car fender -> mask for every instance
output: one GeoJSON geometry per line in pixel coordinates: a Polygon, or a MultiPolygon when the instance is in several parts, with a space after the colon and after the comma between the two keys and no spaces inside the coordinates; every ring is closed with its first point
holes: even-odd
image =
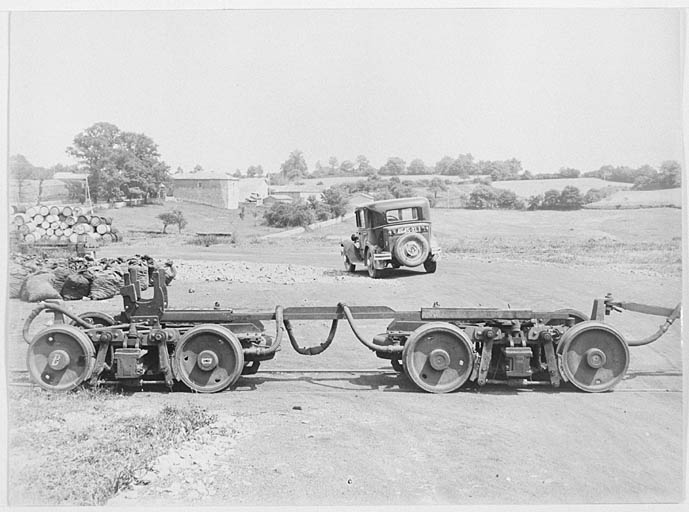
{"type": "Polygon", "coordinates": [[[361,254],[359,249],[353,241],[349,240],[344,240],[341,244],[341,255],[347,257],[351,263],[360,263],[364,261],[361,254]]]}

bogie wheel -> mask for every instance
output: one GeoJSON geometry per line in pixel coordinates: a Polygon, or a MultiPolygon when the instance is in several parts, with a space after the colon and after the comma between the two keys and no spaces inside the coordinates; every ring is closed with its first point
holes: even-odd
{"type": "Polygon", "coordinates": [[[41,387],[46,390],[62,392],[72,390],[90,377],[95,365],[95,350],[91,339],[82,331],[76,327],[65,324],[59,324],[37,333],[33,338],[27,351],[27,366],[31,379],[41,387]]]}
{"type": "Polygon", "coordinates": [[[198,392],[209,393],[218,392],[232,385],[240,376],[244,367],[244,354],[240,343],[235,334],[225,327],[208,324],[195,327],[187,331],[176,346],[173,358],[174,374],[191,389],[198,392]]]}
{"type": "Polygon", "coordinates": [[[601,392],[610,390],[622,380],[628,368],[629,360],[629,349],[622,335],[612,327],[603,323],[595,321],[585,321],[574,326],[565,333],[558,347],[558,351],[561,356],[561,365],[564,375],[575,387],[588,392],[601,392]]]}
{"type": "Polygon", "coordinates": [[[404,371],[411,380],[423,390],[434,393],[445,393],[453,391],[461,387],[469,379],[475,360],[475,354],[470,340],[466,334],[457,327],[448,323],[435,322],[422,325],[411,334],[405,344],[402,357],[404,371]]]}
{"type": "MultiPolygon", "coordinates": [[[[115,321],[113,317],[105,313],[99,312],[88,312],[77,315],[79,318],[93,325],[93,327],[105,327],[115,325],[115,321]]],[[[73,320],[70,324],[78,327],[83,328],[80,324],[73,320]]]]}
{"type": "Polygon", "coordinates": [[[344,257],[343,255],[344,263],[344,267],[346,271],[351,273],[355,272],[355,270],[356,266],[350,262],[349,258],[345,255],[344,257]]]}
{"type": "Polygon", "coordinates": [[[437,263],[438,262],[429,260],[423,263],[424,268],[427,273],[433,273],[436,271],[437,267],[437,263]]]}
{"type": "Polygon", "coordinates": [[[381,270],[375,268],[375,265],[373,256],[372,251],[367,251],[366,256],[366,264],[369,276],[374,279],[379,278],[381,274],[381,270]]]}

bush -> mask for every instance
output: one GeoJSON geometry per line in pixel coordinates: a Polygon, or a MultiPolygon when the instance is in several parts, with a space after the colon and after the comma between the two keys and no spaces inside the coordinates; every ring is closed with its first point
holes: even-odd
{"type": "Polygon", "coordinates": [[[490,209],[494,208],[497,196],[496,190],[488,185],[479,185],[469,194],[469,200],[468,207],[474,209],[490,209]]]}
{"type": "Polygon", "coordinates": [[[301,199],[291,204],[283,203],[275,203],[264,215],[266,222],[269,226],[282,228],[285,227],[305,227],[315,221],[315,215],[313,209],[309,208],[308,204],[301,199]]]}
{"type": "Polygon", "coordinates": [[[183,228],[188,224],[184,216],[182,211],[178,209],[173,209],[173,210],[159,214],[157,218],[163,222],[163,233],[166,233],[166,229],[168,225],[178,225],[178,230],[181,234],[183,228]]]}

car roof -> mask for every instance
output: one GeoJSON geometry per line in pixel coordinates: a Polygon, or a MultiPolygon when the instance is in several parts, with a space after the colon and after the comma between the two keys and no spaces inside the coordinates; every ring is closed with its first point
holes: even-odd
{"type": "Polygon", "coordinates": [[[357,208],[356,210],[367,209],[383,213],[390,209],[420,206],[426,208],[430,207],[428,199],[424,197],[410,197],[406,198],[399,198],[379,201],[363,205],[357,208]]]}

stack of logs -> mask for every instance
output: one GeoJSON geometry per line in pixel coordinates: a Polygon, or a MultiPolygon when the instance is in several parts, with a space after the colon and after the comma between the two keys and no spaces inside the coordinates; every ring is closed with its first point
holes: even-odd
{"type": "Polygon", "coordinates": [[[107,243],[118,241],[120,237],[116,230],[112,229],[112,218],[89,215],[80,207],[62,206],[34,206],[26,209],[26,213],[14,213],[13,224],[18,232],[20,241],[30,244],[37,243],[53,243],[57,244],[70,243],[74,244],[81,243],[92,245],[94,243],[107,243]]]}

